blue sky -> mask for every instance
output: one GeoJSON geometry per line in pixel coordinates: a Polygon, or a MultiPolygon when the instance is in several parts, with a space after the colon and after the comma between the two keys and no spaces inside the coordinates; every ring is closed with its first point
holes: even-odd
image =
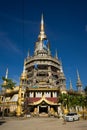
{"type": "Polygon", "coordinates": [[[8,77],[11,78],[19,84],[19,78],[21,73],[23,69],[23,65],[24,59],[27,55],[28,50],[30,50],[30,55],[33,55],[34,48],[34,44],[37,40],[38,35],[40,30],[40,24],[41,14],[43,13],[44,17],[45,27],[45,31],[48,38],[51,44],[51,52],[53,56],[55,55],[55,51],[57,48],[58,52],[58,56],[62,61],[64,71],[66,78],[67,90],[69,87],[69,81],[71,78],[72,82],[73,88],[76,89],[76,83],[77,79],[76,70],[78,69],[82,83],[83,83],[83,87],[87,86],[87,1],[85,0],[52,0],[54,1],[46,0],[2,0],[4,1],[0,1],[0,84],[2,84],[2,76],[4,76],[6,71],[7,67],[9,71],[8,77]]]}

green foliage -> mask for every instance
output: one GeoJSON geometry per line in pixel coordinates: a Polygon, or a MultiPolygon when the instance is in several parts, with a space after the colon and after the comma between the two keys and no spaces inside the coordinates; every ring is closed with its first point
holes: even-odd
{"type": "Polygon", "coordinates": [[[5,86],[3,83],[1,86],[7,89],[13,89],[15,87],[16,83],[11,80],[13,79],[7,79],[4,77],[2,77],[2,80],[7,82],[6,83],[5,86]]]}
{"type": "Polygon", "coordinates": [[[60,103],[65,107],[67,104],[68,109],[72,107],[78,106],[82,106],[83,108],[86,107],[87,107],[87,96],[81,95],[74,95],[64,94],[60,94],[58,98],[58,102],[60,103]]]}
{"type": "Polygon", "coordinates": [[[60,94],[58,98],[59,102],[58,100],[59,103],[63,104],[64,107],[67,103],[68,94],[66,94],[62,93],[64,94],[60,94]]]}

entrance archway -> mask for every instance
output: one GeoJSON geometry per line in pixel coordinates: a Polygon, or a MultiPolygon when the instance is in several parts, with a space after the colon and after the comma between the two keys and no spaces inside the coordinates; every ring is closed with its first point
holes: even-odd
{"type": "Polygon", "coordinates": [[[42,105],[43,106],[39,106],[39,113],[48,113],[48,106],[42,105]]]}

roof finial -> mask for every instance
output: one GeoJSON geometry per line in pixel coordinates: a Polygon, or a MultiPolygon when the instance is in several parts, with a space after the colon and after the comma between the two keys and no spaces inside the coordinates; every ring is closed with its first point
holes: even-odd
{"type": "Polygon", "coordinates": [[[6,72],[5,78],[7,79],[8,77],[8,69],[7,67],[6,72]]]}
{"type": "MultiPolygon", "coordinates": [[[[6,72],[5,79],[8,79],[8,69],[7,67],[6,72]]],[[[6,82],[8,81],[4,80],[3,84],[4,86],[8,83],[6,82]]]]}
{"type": "Polygon", "coordinates": [[[55,58],[58,59],[58,54],[56,49],[55,58]]]}
{"type": "Polygon", "coordinates": [[[41,16],[41,32],[44,32],[44,22],[43,13],[41,16]]]}
{"type": "Polygon", "coordinates": [[[60,72],[64,73],[63,72],[63,69],[62,62],[60,59],[60,72]]]}
{"type": "Polygon", "coordinates": [[[77,76],[78,80],[80,80],[80,76],[77,68],[77,76]]]}
{"type": "Polygon", "coordinates": [[[25,80],[26,78],[26,71],[25,64],[26,66],[26,61],[24,59],[24,64],[23,71],[21,75],[21,80],[25,80]]]}
{"type": "Polygon", "coordinates": [[[62,73],[63,71],[62,62],[61,61],[60,70],[62,73]]]}
{"type": "Polygon", "coordinates": [[[80,78],[80,76],[78,70],[77,71],[77,81],[76,86],[78,87],[78,91],[81,91],[82,89],[82,84],[80,78]]]}
{"type": "Polygon", "coordinates": [[[46,36],[44,30],[44,22],[43,13],[41,16],[41,20],[40,29],[40,33],[38,37],[39,38],[42,40],[45,38],[46,38],[46,36]]]}
{"type": "Polygon", "coordinates": [[[71,78],[70,81],[70,90],[73,90],[71,78]]]}

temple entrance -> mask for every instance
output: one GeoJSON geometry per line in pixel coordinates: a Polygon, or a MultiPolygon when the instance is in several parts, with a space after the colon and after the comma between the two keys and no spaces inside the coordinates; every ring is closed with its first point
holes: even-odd
{"type": "Polygon", "coordinates": [[[43,106],[39,106],[39,113],[48,113],[48,106],[47,106],[41,105],[43,106]]]}

